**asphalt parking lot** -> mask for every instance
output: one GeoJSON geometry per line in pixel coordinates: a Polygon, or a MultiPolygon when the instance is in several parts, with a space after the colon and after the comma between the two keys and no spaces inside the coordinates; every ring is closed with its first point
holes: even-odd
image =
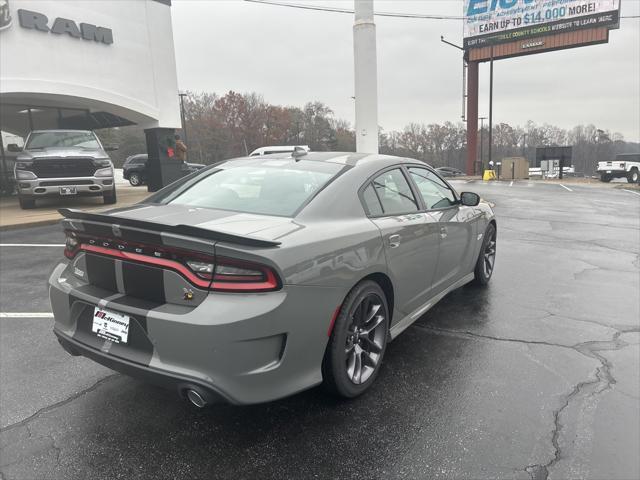
{"type": "Polygon", "coordinates": [[[495,274],[488,289],[465,287],[449,295],[389,346],[380,377],[369,393],[353,401],[337,401],[317,388],[278,402],[248,407],[218,406],[198,412],[175,394],[114,373],[86,359],[69,357],[58,345],[53,335],[46,285],[47,276],[62,253],[63,236],[58,226],[0,232],[0,470],[2,479],[297,478],[534,478],[639,479],[640,473],[640,195],[638,191],[592,186],[514,182],[486,183],[456,181],[456,189],[474,191],[495,204],[498,223],[498,252],[495,274]]]}

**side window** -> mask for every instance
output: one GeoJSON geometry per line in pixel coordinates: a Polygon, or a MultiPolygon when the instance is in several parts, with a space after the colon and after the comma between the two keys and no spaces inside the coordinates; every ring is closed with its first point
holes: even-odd
{"type": "Polygon", "coordinates": [[[382,205],[384,214],[389,215],[394,215],[412,212],[420,210],[409,185],[400,169],[393,169],[382,174],[373,180],[373,184],[382,205]]]}
{"type": "Polygon", "coordinates": [[[362,195],[363,201],[367,210],[369,214],[373,216],[382,215],[383,213],[382,207],[378,198],[371,184],[369,184],[364,190],[362,195]]]}
{"type": "Polygon", "coordinates": [[[421,194],[428,209],[434,209],[445,208],[453,205],[457,202],[455,196],[452,191],[437,175],[426,169],[418,167],[410,167],[409,171],[421,194]]]}

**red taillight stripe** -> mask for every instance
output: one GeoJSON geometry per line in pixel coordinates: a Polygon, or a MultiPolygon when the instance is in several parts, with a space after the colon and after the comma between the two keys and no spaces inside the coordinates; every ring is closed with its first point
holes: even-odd
{"type": "Polygon", "coordinates": [[[128,252],[121,251],[87,244],[81,244],[80,250],[106,255],[124,260],[147,264],[173,270],[179,273],[192,283],[197,286],[204,288],[209,288],[211,282],[200,278],[185,266],[178,262],[170,260],[159,258],[128,252]]]}
{"type": "Polygon", "coordinates": [[[251,292],[276,290],[278,287],[278,282],[276,277],[272,270],[266,267],[264,268],[265,280],[260,282],[227,282],[215,280],[214,281],[203,279],[199,277],[182,263],[176,261],[128,252],[86,244],[81,244],[79,250],[110,256],[124,260],[131,261],[168,269],[175,271],[183,276],[190,282],[196,286],[207,289],[230,292],[251,292]]]}

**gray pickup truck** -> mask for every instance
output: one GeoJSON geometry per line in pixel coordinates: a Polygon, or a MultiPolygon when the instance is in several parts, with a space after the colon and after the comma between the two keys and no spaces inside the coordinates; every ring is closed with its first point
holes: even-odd
{"type": "Polygon", "coordinates": [[[78,130],[39,130],[31,132],[27,138],[23,150],[14,145],[8,145],[8,151],[21,151],[16,159],[14,169],[16,188],[21,209],[35,208],[37,198],[48,196],[103,196],[105,204],[116,204],[116,191],[113,164],[100,141],[92,131],[78,130]]]}

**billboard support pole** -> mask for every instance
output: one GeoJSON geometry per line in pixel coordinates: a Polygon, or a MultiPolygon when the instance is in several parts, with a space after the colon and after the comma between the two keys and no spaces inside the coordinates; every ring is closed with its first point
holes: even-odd
{"type": "Polygon", "coordinates": [[[484,145],[484,120],[488,119],[486,117],[479,117],[480,122],[481,120],[480,133],[480,165],[482,166],[484,163],[484,157],[483,153],[484,145]]]}
{"type": "Polygon", "coordinates": [[[467,150],[466,175],[474,175],[477,158],[478,117],[478,95],[479,73],[479,63],[474,61],[469,61],[467,64],[467,139],[467,150]]]}
{"type": "Polygon", "coordinates": [[[492,139],[493,117],[493,45],[491,48],[490,71],[490,80],[489,103],[489,121],[488,144],[488,159],[489,165],[491,165],[492,159],[492,146],[493,144],[492,139]]]}

